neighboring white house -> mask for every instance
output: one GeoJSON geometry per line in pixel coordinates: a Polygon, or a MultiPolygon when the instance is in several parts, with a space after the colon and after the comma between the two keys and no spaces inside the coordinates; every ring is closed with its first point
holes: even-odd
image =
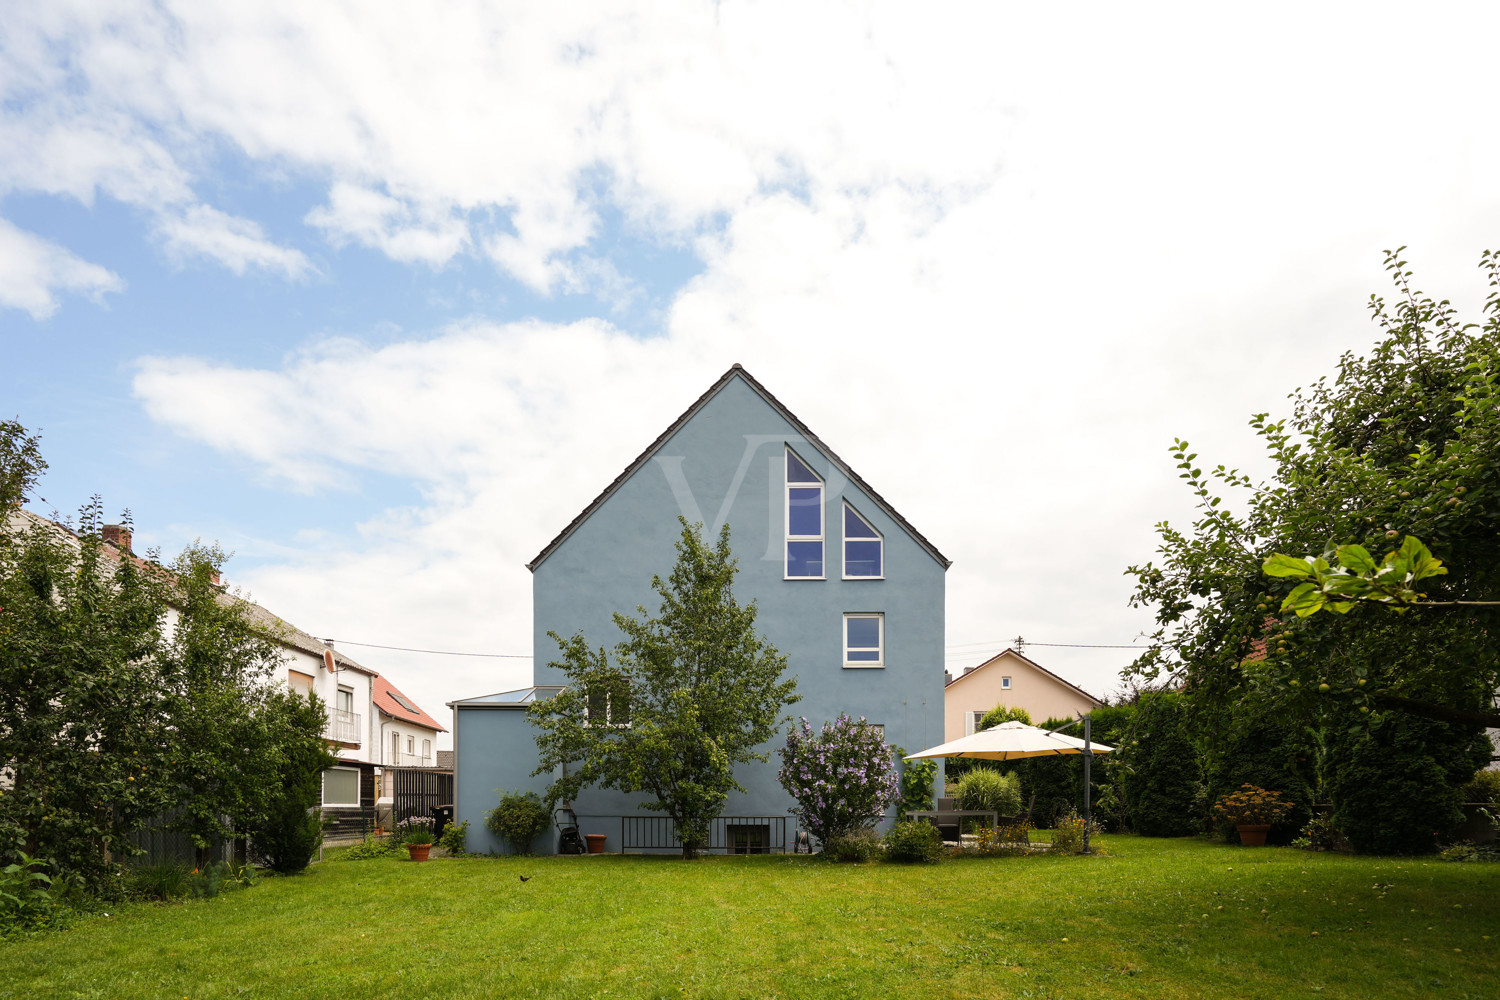
{"type": "Polygon", "coordinates": [[[380,763],[386,766],[438,767],[435,748],[438,733],[448,731],[384,678],[377,675],[374,679],[373,703],[379,718],[378,744],[381,748],[380,763]]]}

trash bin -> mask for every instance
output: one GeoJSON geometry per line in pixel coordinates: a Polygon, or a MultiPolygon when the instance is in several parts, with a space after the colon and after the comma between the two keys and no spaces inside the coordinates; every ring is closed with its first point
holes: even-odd
{"type": "Polygon", "coordinates": [[[436,805],[431,812],[434,818],[434,841],[442,836],[445,827],[454,821],[455,808],[453,804],[436,805]]]}

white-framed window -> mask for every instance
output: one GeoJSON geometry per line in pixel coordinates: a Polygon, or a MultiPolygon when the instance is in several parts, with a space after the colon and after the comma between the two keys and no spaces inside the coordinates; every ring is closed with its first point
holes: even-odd
{"type": "Polygon", "coordinates": [[[849,668],[883,667],[884,629],[884,613],[849,613],[844,615],[844,667],[849,668]]]}
{"type": "Polygon", "coordinates": [[[425,738],[422,742],[422,754],[423,758],[431,758],[431,741],[425,738]]]}
{"type": "Polygon", "coordinates": [[[414,737],[409,734],[406,738],[406,750],[408,755],[414,754],[414,737]]]}
{"type": "Polygon", "coordinates": [[[335,708],[341,712],[352,712],[353,706],[353,688],[341,687],[337,689],[335,708]]]}
{"type": "Polygon", "coordinates": [[[623,677],[616,676],[597,681],[588,686],[585,701],[585,715],[586,725],[613,728],[630,728],[630,695],[628,686],[623,677]]]}
{"type": "Polygon", "coordinates": [[[785,579],[824,579],[824,483],[789,447],[786,452],[786,503],[785,507],[786,549],[785,579]]]}
{"type": "Polygon", "coordinates": [[[971,735],[978,731],[983,718],[987,714],[987,710],[973,710],[965,713],[965,718],[966,726],[965,735],[971,735]]]}
{"type": "Polygon", "coordinates": [[[843,578],[848,579],[883,579],[883,536],[845,500],[843,504],[843,578]]]}
{"type": "Polygon", "coordinates": [[[360,804],[360,769],[336,767],[323,772],[322,805],[327,806],[352,806],[357,808],[360,804]]]}
{"type": "Polygon", "coordinates": [[[1009,690],[1012,686],[1012,678],[1009,676],[1002,676],[1001,681],[1001,686],[1003,690],[1009,690]]]}
{"type": "Polygon", "coordinates": [[[400,761],[400,736],[399,732],[393,732],[391,738],[391,756],[390,763],[393,765],[399,765],[400,761]]]}

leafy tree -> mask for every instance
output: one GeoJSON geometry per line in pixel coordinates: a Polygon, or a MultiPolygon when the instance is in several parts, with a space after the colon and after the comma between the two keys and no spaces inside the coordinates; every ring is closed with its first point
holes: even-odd
{"type": "Polygon", "coordinates": [[[1500,682],[1500,607],[1461,604],[1448,613],[1393,613],[1373,604],[1404,602],[1419,582],[1433,602],[1486,602],[1500,596],[1500,258],[1487,251],[1480,260],[1492,288],[1480,324],[1461,324],[1450,304],[1412,290],[1411,273],[1397,251],[1386,258],[1399,297],[1392,303],[1372,295],[1371,310],[1383,336],[1367,356],[1344,355],[1335,376],[1293,394],[1292,417],[1277,422],[1260,413],[1251,420],[1274,462],[1274,476],[1262,484],[1221,465],[1206,474],[1185,440],[1173,446],[1182,476],[1199,500],[1199,516],[1187,532],[1160,523],[1160,559],[1128,569],[1137,584],[1132,604],[1155,608],[1158,627],[1153,648],[1133,666],[1143,676],[1175,675],[1198,707],[1217,713],[1246,700],[1309,720],[1339,705],[1367,714],[1392,711],[1476,727],[1500,725],[1491,697],[1500,682]],[[1322,552],[1338,543],[1323,571],[1266,577],[1262,569],[1294,570],[1284,553],[1322,552]],[[1373,587],[1383,573],[1396,587],[1383,602],[1375,590],[1332,579],[1363,577],[1373,587]],[[1397,545],[1403,535],[1421,539],[1432,549],[1424,562],[1422,552],[1397,545]],[[1243,513],[1232,513],[1219,490],[1245,495],[1243,513]],[[1370,553],[1394,548],[1390,563],[1377,563],[1370,553]],[[1434,560],[1448,572],[1422,576],[1434,560]],[[1312,614],[1322,606],[1341,614],[1312,614]]]}
{"type": "Polygon", "coordinates": [[[253,851],[260,860],[280,874],[294,874],[306,868],[321,844],[323,822],[320,807],[322,773],[336,762],[321,734],[327,717],[321,700],[282,689],[270,689],[262,703],[262,714],[275,769],[267,799],[260,811],[250,819],[247,831],[253,851]]]}
{"type": "Polygon", "coordinates": [[[21,852],[45,858],[98,891],[109,885],[107,854],[130,855],[129,834],[174,802],[177,743],[171,724],[172,700],[157,668],[161,625],[169,606],[163,578],[128,560],[115,560],[101,539],[101,505],[96,497],[82,510],[77,537],[50,525],[34,524],[15,531],[18,520],[0,523],[0,769],[11,775],[11,787],[0,791],[0,861],[16,860],[21,852]]]}
{"type": "Polygon", "coordinates": [[[616,646],[613,663],[602,647],[594,651],[581,633],[566,639],[552,632],[563,657],[552,664],[569,677],[567,690],[530,708],[531,721],[538,729],[539,775],[569,764],[566,774],[549,786],[549,801],[574,798],[582,787],[593,785],[654,796],[644,807],[665,813],[674,821],[685,859],[707,844],[711,820],[721,812],[731,790],[743,790],[734,777],[735,765],[769,758],[757,749],[772,737],[783,720],[782,710],[797,700],[794,678],[783,678],[785,658],[755,631],[756,605],[740,606],[731,592],[736,569],[726,524],[715,548],[703,544],[700,527],[683,524],[676,565],[667,581],[655,576],[651,584],[662,600],[657,617],[635,619],[617,612],[613,621],[626,638],[616,646]]]}
{"type": "Polygon", "coordinates": [[[1028,725],[1033,724],[1030,714],[1025,708],[1018,706],[1008,706],[1004,703],[1000,703],[986,713],[976,727],[976,731],[985,731],[1006,722],[1015,721],[1028,725]]]}

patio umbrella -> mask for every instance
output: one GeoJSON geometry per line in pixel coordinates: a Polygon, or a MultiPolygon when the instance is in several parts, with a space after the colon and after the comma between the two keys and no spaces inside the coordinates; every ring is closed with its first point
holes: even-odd
{"type": "MultiPolygon", "coordinates": [[[[1029,757],[1049,755],[1082,754],[1085,749],[1085,741],[1056,732],[1051,732],[1016,721],[1009,721],[989,729],[910,755],[906,759],[947,757],[978,758],[1003,761],[1029,757]]],[[[1086,745],[1094,753],[1111,753],[1114,747],[1091,742],[1086,745]]]]}

